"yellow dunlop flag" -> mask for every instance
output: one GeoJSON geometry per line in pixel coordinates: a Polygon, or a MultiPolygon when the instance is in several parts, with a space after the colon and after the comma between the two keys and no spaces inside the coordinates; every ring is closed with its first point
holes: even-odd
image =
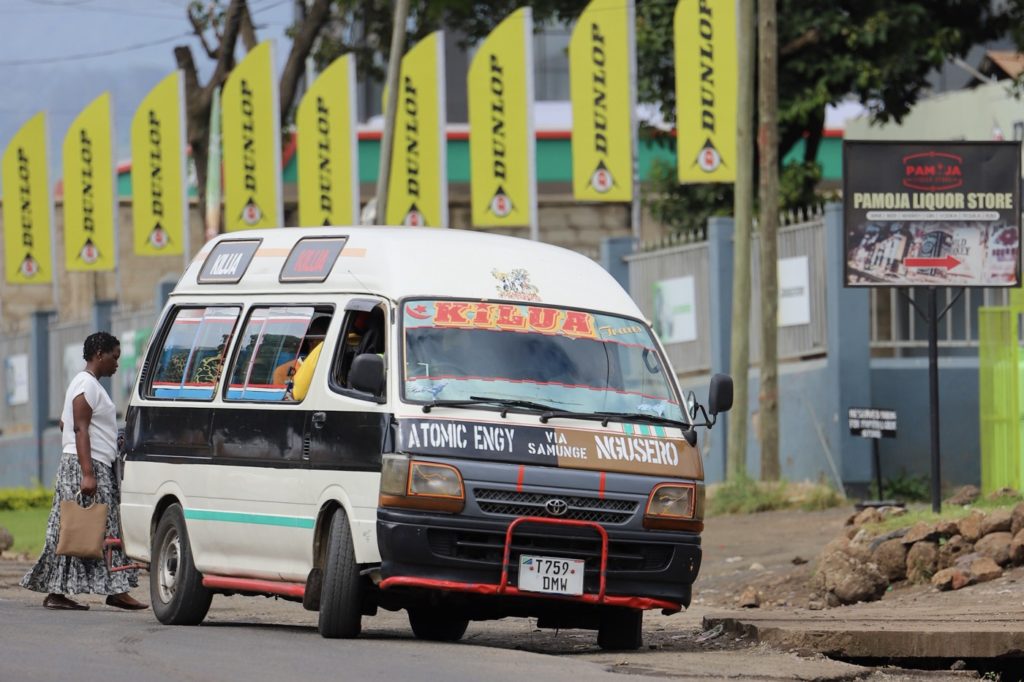
{"type": "Polygon", "coordinates": [[[738,68],[736,26],[736,0],[680,0],[676,8],[674,19],[677,115],[677,155],[679,183],[734,182],[736,175],[736,145],[738,68]]]}
{"type": "Polygon", "coordinates": [[[4,255],[6,282],[12,284],[47,284],[53,281],[53,256],[51,248],[52,208],[47,165],[47,128],[45,114],[40,112],[27,121],[15,135],[4,151],[2,162],[3,183],[1,192],[3,197],[4,255]]]}
{"type": "Polygon", "coordinates": [[[570,91],[573,116],[572,149],[574,199],[598,201],[631,202],[633,194],[633,86],[631,80],[633,0],[592,0],[581,14],[572,33],[569,46],[570,91]]]}
{"type": "Polygon", "coordinates": [[[297,160],[299,203],[299,224],[305,226],[334,225],[359,225],[359,194],[355,55],[345,55],[338,58],[319,75],[303,97],[297,111],[297,160]]]}
{"type": "Polygon", "coordinates": [[[533,128],[533,93],[532,14],[529,6],[516,11],[498,25],[478,48],[469,69],[467,86],[470,133],[471,195],[472,226],[485,227],[528,226],[536,232],[535,142],[533,128]]]}
{"type": "Polygon", "coordinates": [[[188,221],[185,153],[184,96],[181,72],[175,71],[162,80],[144,99],[134,115],[131,128],[134,253],[140,255],[181,255],[184,250],[188,221]]]}
{"type": "Polygon", "coordinates": [[[116,269],[116,221],[112,126],[111,120],[112,108],[110,93],[105,92],[88,105],[73,122],[65,136],[62,149],[63,161],[64,240],[65,266],[68,271],[108,271],[116,269]]]}
{"type": "Polygon", "coordinates": [[[439,31],[427,36],[403,57],[400,70],[398,100],[385,222],[390,225],[448,227],[444,34],[439,31]]]}
{"type": "Polygon", "coordinates": [[[222,97],[222,125],[224,180],[225,224],[226,231],[284,226],[281,196],[281,158],[277,83],[273,73],[273,41],[266,41],[256,46],[234,69],[224,85],[222,97]]]}

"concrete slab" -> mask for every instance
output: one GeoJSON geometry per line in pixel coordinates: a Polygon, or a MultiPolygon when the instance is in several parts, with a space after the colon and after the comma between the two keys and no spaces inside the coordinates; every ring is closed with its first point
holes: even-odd
{"type": "Polygon", "coordinates": [[[891,593],[882,601],[823,610],[787,609],[751,610],[711,613],[704,617],[705,630],[721,624],[726,632],[784,649],[851,659],[941,659],[1024,658],[1024,582],[1021,569],[1016,569],[994,581],[952,592],[938,593],[933,588],[921,586],[891,593]]]}

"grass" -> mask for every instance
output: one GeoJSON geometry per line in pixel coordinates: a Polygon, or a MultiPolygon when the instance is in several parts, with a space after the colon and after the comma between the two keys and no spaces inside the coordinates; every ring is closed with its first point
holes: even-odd
{"type": "Polygon", "coordinates": [[[34,558],[40,553],[44,545],[46,528],[50,508],[47,506],[16,510],[8,510],[0,511],[0,526],[7,528],[14,538],[14,543],[13,547],[5,551],[4,555],[26,554],[34,558]]]}
{"type": "Polygon", "coordinates": [[[732,514],[738,513],[745,514],[786,509],[802,509],[808,511],[826,509],[845,503],[845,498],[828,485],[805,482],[799,483],[782,481],[776,482],[760,482],[747,478],[743,478],[708,487],[707,507],[709,515],[732,514]]]}
{"type": "Polygon", "coordinates": [[[969,516],[973,510],[985,511],[1003,508],[1012,508],[1021,502],[1021,498],[1013,496],[1004,496],[993,499],[979,498],[974,504],[965,506],[955,505],[942,505],[941,510],[938,514],[932,512],[930,506],[920,505],[909,505],[907,513],[899,516],[891,516],[880,523],[865,524],[866,529],[877,534],[882,534],[913,525],[921,521],[933,523],[943,520],[957,520],[969,516]]]}

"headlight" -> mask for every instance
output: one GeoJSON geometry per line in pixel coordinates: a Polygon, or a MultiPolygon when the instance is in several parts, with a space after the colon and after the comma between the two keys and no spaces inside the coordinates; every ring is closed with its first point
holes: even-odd
{"type": "Polygon", "coordinates": [[[461,474],[455,467],[444,464],[412,460],[407,457],[398,455],[387,455],[383,458],[381,483],[380,506],[452,512],[461,512],[464,506],[464,489],[461,474]]]}
{"type": "Polygon", "coordinates": [[[649,496],[644,517],[644,527],[671,530],[688,530],[698,532],[704,527],[701,518],[703,511],[703,487],[692,483],[663,483],[655,486],[649,496]]]}
{"type": "Polygon", "coordinates": [[[461,475],[453,466],[416,461],[411,461],[410,466],[410,473],[408,481],[408,494],[412,496],[422,496],[464,499],[461,475]]]}

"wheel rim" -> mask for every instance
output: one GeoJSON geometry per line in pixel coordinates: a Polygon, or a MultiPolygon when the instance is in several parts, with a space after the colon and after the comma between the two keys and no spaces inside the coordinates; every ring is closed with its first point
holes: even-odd
{"type": "Polygon", "coordinates": [[[157,581],[159,596],[164,603],[168,603],[173,599],[177,585],[177,577],[180,555],[180,539],[176,530],[172,528],[165,535],[160,548],[160,562],[158,570],[157,581]]]}

